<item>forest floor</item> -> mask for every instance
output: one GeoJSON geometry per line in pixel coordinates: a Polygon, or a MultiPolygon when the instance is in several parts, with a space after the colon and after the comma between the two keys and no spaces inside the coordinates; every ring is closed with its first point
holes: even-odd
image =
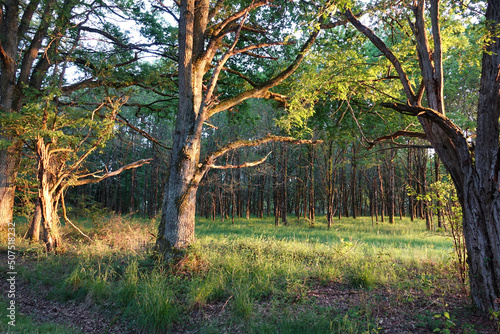
{"type": "MultiPolygon", "coordinates": [[[[336,223],[334,229],[327,231],[320,218],[312,229],[306,221],[275,228],[271,219],[238,220],[233,223],[199,219],[197,227],[198,241],[178,266],[170,267],[158,264],[151,255],[150,247],[156,226],[154,222],[128,217],[111,216],[97,224],[88,224],[87,231],[94,241],[89,243],[69,229],[65,231],[65,252],[57,255],[45,255],[39,246],[22,242],[22,227],[16,242],[16,327],[9,326],[5,312],[9,301],[5,292],[0,302],[2,313],[0,333],[309,333],[498,333],[490,316],[480,312],[472,306],[466,287],[460,281],[453,263],[452,242],[444,232],[428,232],[422,222],[401,221],[392,226],[386,223],[371,225],[369,218],[345,219],[336,223]]],[[[4,292],[9,291],[6,248],[4,243],[0,257],[0,286],[4,292]]]]}

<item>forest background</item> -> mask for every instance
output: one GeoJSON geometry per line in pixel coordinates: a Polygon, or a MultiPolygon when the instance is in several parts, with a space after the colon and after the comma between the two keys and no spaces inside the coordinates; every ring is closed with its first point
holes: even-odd
{"type": "MultiPolygon", "coordinates": [[[[317,215],[326,215],[328,230],[342,217],[372,216],[370,221],[395,223],[396,218],[425,219],[427,230],[459,233],[454,238],[463,268],[465,263],[460,220],[460,194],[454,190],[458,180],[448,174],[413,114],[381,107],[381,102],[409,100],[399,67],[367,34],[360,33],[356,23],[371,26],[399,61],[420,98],[427,87],[421,83],[422,57],[412,20],[420,8],[433,19],[432,8],[441,5],[441,41],[432,41],[442,49],[442,98],[447,118],[460,128],[472,148],[477,134],[476,120],[483,51],[497,36],[487,34],[486,3],[431,2],[430,8],[422,2],[408,4],[388,2],[361,3],[339,2],[314,3],[216,2],[207,13],[215,23],[203,33],[202,49],[209,52],[213,40],[216,52],[205,66],[197,89],[207,98],[201,102],[213,108],[208,119],[199,122],[201,145],[196,167],[203,170],[191,200],[198,216],[219,221],[273,216],[275,226],[302,220],[314,227],[317,215]],[[232,99],[239,100],[225,108],[220,107],[232,99]],[[362,24],[351,14],[363,15],[362,24]]],[[[82,232],[72,221],[97,213],[110,212],[153,218],[160,215],[172,170],[171,151],[176,149],[181,106],[179,102],[179,64],[185,52],[176,22],[183,28],[178,6],[160,3],[55,1],[20,3],[15,1],[2,4],[2,70],[1,74],[2,110],[2,221],[6,226],[16,216],[26,216],[31,224],[26,236],[35,241],[41,239],[50,251],[60,248],[59,217],[82,232]]],[[[498,294],[498,285],[490,288],[498,294]]]]}

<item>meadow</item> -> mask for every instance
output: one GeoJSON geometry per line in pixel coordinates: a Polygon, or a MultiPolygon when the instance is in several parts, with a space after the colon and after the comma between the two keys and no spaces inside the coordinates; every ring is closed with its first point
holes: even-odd
{"type": "MultiPolygon", "coordinates": [[[[168,266],[152,250],[158,221],[129,216],[108,215],[81,219],[76,221],[91,238],[91,242],[69,227],[63,227],[66,244],[63,254],[47,255],[39,245],[30,245],[22,239],[27,224],[18,221],[17,256],[19,314],[14,333],[312,333],[495,333],[491,322],[471,306],[466,285],[460,281],[453,250],[453,242],[446,232],[426,231],[424,221],[396,220],[395,224],[373,223],[369,217],[337,219],[331,229],[327,230],[325,218],[321,216],[312,224],[306,220],[290,219],[289,226],[274,226],[274,219],[257,219],[215,220],[197,219],[197,240],[178,264],[168,266]]],[[[4,240],[0,270],[3,277],[7,271],[4,240]]],[[[0,332],[9,329],[6,321],[1,321],[0,332]]],[[[6,300],[4,295],[0,309],[5,310],[6,300]]]]}

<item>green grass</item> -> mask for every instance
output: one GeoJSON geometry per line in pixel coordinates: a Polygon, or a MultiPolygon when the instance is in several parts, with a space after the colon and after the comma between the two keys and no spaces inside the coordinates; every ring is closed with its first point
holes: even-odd
{"type": "Polygon", "coordinates": [[[335,222],[331,230],[327,229],[325,218],[319,216],[314,228],[308,228],[307,222],[297,223],[296,219],[290,219],[291,225],[275,227],[271,220],[248,219],[237,219],[233,225],[228,219],[224,222],[207,220],[199,218],[197,224],[197,235],[201,243],[211,240],[223,241],[241,238],[263,240],[274,240],[287,243],[295,243],[295,246],[303,247],[307,245],[312,248],[323,249],[346,243],[355,243],[357,251],[374,256],[380,253],[390,253],[394,259],[405,261],[428,259],[436,261],[448,261],[453,245],[451,240],[443,234],[426,231],[424,221],[411,222],[408,218],[397,220],[395,224],[383,223],[376,224],[372,227],[370,219],[365,217],[356,219],[344,218],[335,222]]]}
{"type": "Polygon", "coordinates": [[[84,229],[97,240],[92,244],[65,228],[72,241],[63,255],[48,256],[25,246],[26,257],[34,264],[29,270],[20,268],[21,276],[37,288],[52,287],[50,297],[63,301],[73,299],[94,303],[121,316],[121,321],[128,323],[131,329],[154,333],[176,330],[196,329],[203,333],[231,332],[236,329],[246,333],[376,333],[377,318],[367,308],[360,310],[353,306],[346,312],[341,312],[332,307],[318,307],[310,294],[318,286],[336,284],[342,289],[374,290],[382,288],[394,291],[394,302],[414,298],[405,294],[409,290],[417,290],[428,296],[437,292],[446,293],[456,289],[452,259],[452,242],[445,234],[426,231],[424,221],[396,220],[396,224],[380,223],[372,226],[370,218],[336,220],[332,229],[328,230],[324,217],[318,217],[314,228],[310,228],[308,223],[290,219],[290,225],[275,227],[273,219],[236,219],[233,225],[229,219],[223,222],[198,218],[196,229],[197,240],[177,267],[167,267],[155,261],[145,245],[153,241],[150,233],[155,233],[155,222],[132,217],[109,216],[96,226],[85,220],[84,229]],[[191,315],[204,314],[201,319],[191,315]]]}

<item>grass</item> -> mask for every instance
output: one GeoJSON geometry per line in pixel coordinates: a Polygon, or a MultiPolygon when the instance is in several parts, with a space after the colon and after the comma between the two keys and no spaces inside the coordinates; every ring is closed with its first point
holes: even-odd
{"type": "MultiPolygon", "coordinates": [[[[98,305],[120,316],[131,332],[140,330],[150,333],[197,330],[203,333],[215,333],[239,331],[245,333],[376,333],[380,319],[393,306],[404,305],[430,310],[429,300],[435,301],[430,305],[442,314],[447,309],[443,298],[435,296],[455,293],[459,289],[453,264],[452,242],[445,234],[426,231],[424,221],[397,220],[395,224],[382,223],[373,225],[369,218],[336,220],[332,229],[328,230],[324,217],[319,217],[312,229],[308,223],[292,219],[290,225],[276,227],[272,219],[236,219],[233,225],[229,219],[223,222],[197,218],[197,240],[180,263],[172,268],[156,262],[151,253],[152,234],[156,233],[156,221],[111,215],[105,219],[79,221],[85,232],[95,239],[92,244],[67,227],[62,228],[69,242],[63,255],[47,256],[34,247],[20,241],[18,248],[31,266],[19,269],[24,280],[38,289],[50,289],[49,297],[62,302],[72,299],[98,305]],[[332,286],[357,296],[343,305],[337,297],[329,301],[339,305],[321,305],[321,289],[332,286]],[[383,307],[388,310],[372,312],[383,307]]],[[[435,326],[434,315],[420,313],[416,323],[429,318],[428,327],[435,326]]],[[[19,234],[26,228],[21,224],[19,234]]]]}

